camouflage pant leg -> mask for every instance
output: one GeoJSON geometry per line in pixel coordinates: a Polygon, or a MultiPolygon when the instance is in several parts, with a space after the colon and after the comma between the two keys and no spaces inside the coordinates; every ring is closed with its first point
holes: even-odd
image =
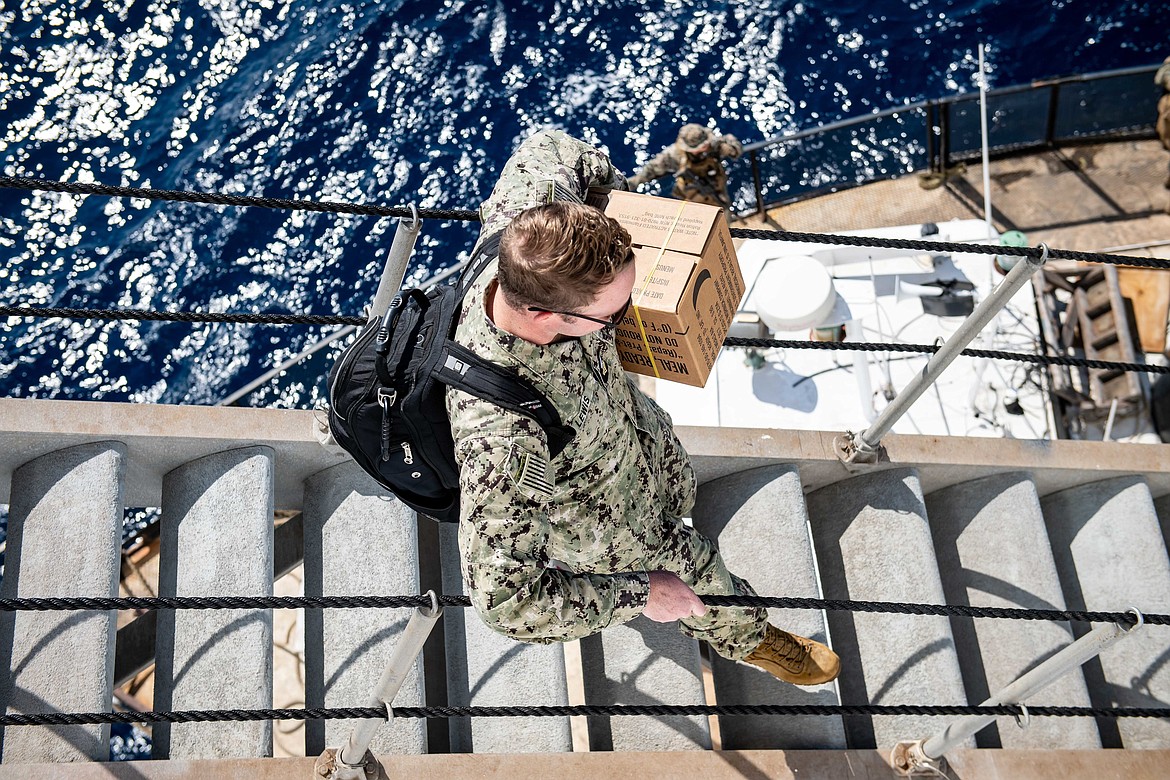
{"type": "MultiPolygon", "coordinates": [[[[647,570],[662,569],[676,574],[700,595],[756,595],[748,582],[730,573],[712,541],[680,521],[667,519],[666,523],[671,524],[664,535],[663,544],[644,560],[647,570]]],[[[741,660],[755,649],[763,639],[767,618],[767,610],[754,608],[711,607],[705,616],[680,621],[680,630],[688,636],[706,641],[722,656],[735,660],[741,660]]]]}

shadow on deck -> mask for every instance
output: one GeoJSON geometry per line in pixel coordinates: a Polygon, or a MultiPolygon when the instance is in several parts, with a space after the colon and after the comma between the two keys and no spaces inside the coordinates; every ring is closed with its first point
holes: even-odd
{"type": "MultiPolygon", "coordinates": [[[[991,162],[989,175],[994,226],[1001,231],[1018,230],[1025,233],[1031,245],[1044,241],[1053,247],[1083,251],[1101,251],[1126,247],[1146,250],[1151,256],[1170,257],[1170,191],[1164,187],[1169,156],[1157,140],[1141,140],[1094,144],[1054,150],[991,162]]],[[[971,164],[953,169],[939,187],[924,189],[917,174],[873,183],[771,209],[764,218],[753,215],[737,222],[733,226],[824,233],[887,226],[983,217],[984,190],[982,164],[971,164]]]]}

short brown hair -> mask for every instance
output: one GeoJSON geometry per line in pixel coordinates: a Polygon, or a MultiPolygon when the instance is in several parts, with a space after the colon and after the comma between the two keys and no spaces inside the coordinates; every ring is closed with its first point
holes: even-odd
{"type": "Polygon", "coordinates": [[[633,258],[630,235],[618,222],[593,207],[571,202],[556,201],[549,204],[527,209],[516,216],[503,232],[499,250],[498,280],[500,289],[509,305],[517,307],[531,306],[554,310],[575,310],[589,305],[594,301],[601,287],[610,282],[633,258]]]}

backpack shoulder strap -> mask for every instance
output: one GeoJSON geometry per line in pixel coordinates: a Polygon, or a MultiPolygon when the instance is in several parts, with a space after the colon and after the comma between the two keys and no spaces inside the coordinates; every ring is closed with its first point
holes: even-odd
{"type": "MultiPolygon", "coordinates": [[[[445,384],[514,412],[534,419],[546,433],[550,454],[554,457],[561,453],[575,435],[575,429],[564,424],[554,405],[530,382],[513,371],[485,359],[449,338],[444,346],[440,364],[435,367],[434,376],[445,384]]],[[[502,230],[482,240],[464,269],[457,285],[460,301],[487,266],[497,258],[502,230]]]]}
{"type": "Polygon", "coordinates": [[[457,288],[461,298],[465,295],[487,266],[498,257],[500,240],[503,232],[499,231],[482,240],[463,270],[457,284],[457,288]]]}
{"type": "Polygon", "coordinates": [[[434,375],[443,383],[514,412],[534,419],[546,431],[550,455],[555,458],[574,437],[575,431],[571,426],[564,425],[555,407],[531,382],[512,371],[486,360],[456,342],[448,340],[443,350],[442,364],[436,368],[434,375]]]}

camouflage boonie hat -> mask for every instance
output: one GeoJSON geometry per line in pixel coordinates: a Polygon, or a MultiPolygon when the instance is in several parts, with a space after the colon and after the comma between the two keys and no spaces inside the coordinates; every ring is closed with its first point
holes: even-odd
{"type": "Polygon", "coordinates": [[[679,132],[676,143],[685,152],[695,152],[703,145],[709,142],[712,134],[709,129],[697,124],[691,123],[683,126],[679,132]]]}

